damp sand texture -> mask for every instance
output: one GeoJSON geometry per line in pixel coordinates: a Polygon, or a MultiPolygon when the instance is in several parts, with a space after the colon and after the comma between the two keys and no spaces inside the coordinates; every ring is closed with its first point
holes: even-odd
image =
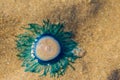
{"type": "Polygon", "coordinates": [[[77,60],[73,65],[75,67],[75,71],[68,67],[68,68],[65,75],[60,77],[61,78],[55,78],[55,80],[108,80],[113,80],[110,78],[116,78],[113,76],[117,76],[117,80],[119,80],[120,59],[120,1],[118,0],[0,0],[0,80],[54,80],[48,76],[44,77],[38,77],[38,74],[26,72],[24,72],[24,68],[22,67],[21,66],[22,61],[18,60],[19,59],[15,56],[18,52],[15,47],[16,45],[15,40],[17,35],[26,32],[22,28],[22,26],[26,26],[29,23],[34,23],[43,24],[40,22],[44,19],[50,19],[51,22],[65,22],[66,30],[70,30],[74,32],[75,36],[75,39],[79,42],[81,47],[86,51],[85,56],[77,60]],[[112,71],[115,71],[118,70],[117,73],[112,71]],[[116,74],[112,75],[110,75],[114,73],[116,74]]]}

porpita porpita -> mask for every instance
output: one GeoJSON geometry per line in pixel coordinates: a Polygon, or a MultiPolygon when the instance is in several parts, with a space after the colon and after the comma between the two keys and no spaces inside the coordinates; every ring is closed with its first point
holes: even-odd
{"type": "Polygon", "coordinates": [[[79,56],[76,55],[75,50],[78,50],[78,43],[74,40],[73,39],[73,34],[72,32],[64,31],[64,25],[61,23],[55,23],[57,24],[52,23],[48,20],[43,20],[43,24],[42,26],[34,23],[31,24],[30,23],[28,28],[23,28],[29,31],[22,34],[20,34],[16,37],[18,38],[16,41],[16,48],[18,49],[19,53],[17,55],[19,58],[20,59],[23,61],[22,66],[26,67],[25,70],[25,72],[31,72],[40,73],[42,72],[41,76],[46,76],[48,72],[49,73],[51,77],[59,77],[60,75],[64,75],[67,68],[69,66],[73,69],[75,68],[72,65],[79,56]]]}

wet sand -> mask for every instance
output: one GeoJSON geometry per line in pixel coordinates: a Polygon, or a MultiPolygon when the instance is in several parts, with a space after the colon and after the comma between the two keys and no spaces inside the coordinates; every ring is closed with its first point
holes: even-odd
{"type": "Polygon", "coordinates": [[[28,73],[24,72],[24,68],[20,66],[22,62],[16,57],[17,51],[15,48],[15,42],[16,38],[14,37],[23,32],[25,31],[20,27],[25,26],[29,23],[37,23],[41,24],[42,20],[47,18],[51,20],[53,22],[58,22],[56,21],[65,22],[66,24],[66,30],[71,30],[73,31],[75,35],[75,39],[79,42],[81,46],[86,52],[84,57],[80,59],[79,59],[73,64],[76,70],[74,71],[70,68],[68,68],[65,75],[55,79],[56,80],[112,80],[112,76],[116,76],[116,74],[119,78],[120,71],[117,69],[120,69],[120,1],[118,0],[50,0],[52,1],[44,0],[0,0],[0,80],[54,80],[54,79],[49,77],[50,76],[42,77],[38,77],[38,74],[31,73],[27,72],[28,73]],[[115,70],[118,70],[118,72],[111,72],[115,70]]]}

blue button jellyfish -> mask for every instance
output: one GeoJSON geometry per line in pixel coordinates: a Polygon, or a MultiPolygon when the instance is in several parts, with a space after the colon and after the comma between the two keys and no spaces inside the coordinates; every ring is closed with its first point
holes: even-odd
{"type": "Polygon", "coordinates": [[[68,66],[71,66],[74,70],[74,67],[70,64],[72,63],[80,56],[75,55],[75,50],[77,50],[77,47],[78,43],[72,39],[73,35],[73,33],[72,32],[68,32],[64,31],[64,25],[60,23],[54,24],[47,20],[48,21],[43,21],[43,26],[41,26],[37,24],[29,24],[29,27],[24,29],[28,30],[28,31],[22,34],[20,34],[16,37],[18,38],[16,42],[17,42],[17,48],[19,52],[17,56],[23,61],[22,66],[26,67],[25,70],[27,72],[33,72],[37,73],[44,72],[40,75],[42,76],[46,76],[48,72],[52,77],[59,77],[59,76],[64,74],[68,66]]]}

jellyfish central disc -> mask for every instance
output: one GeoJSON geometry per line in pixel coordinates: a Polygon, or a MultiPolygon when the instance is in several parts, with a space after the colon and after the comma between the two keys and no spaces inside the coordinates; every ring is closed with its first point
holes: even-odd
{"type": "Polygon", "coordinates": [[[36,46],[36,56],[42,60],[44,61],[48,61],[53,59],[57,57],[60,53],[60,46],[57,40],[53,38],[50,36],[46,36],[40,39],[39,40],[36,46]]]}

